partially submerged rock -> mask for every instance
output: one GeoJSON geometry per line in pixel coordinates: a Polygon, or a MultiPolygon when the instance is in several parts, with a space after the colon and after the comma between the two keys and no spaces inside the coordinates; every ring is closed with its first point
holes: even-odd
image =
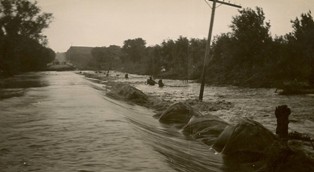
{"type": "Polygon", "coordinates": [[[212,115],[207,115],[205,116],[196,110],[191,106],[185,103],[180,102],[174,104],[167,108],[167,110],[162,113],[158,113],[153,117],[159,117],[159,121],[164,124],[173,125],[179,128],[182,128],[182,133],[193,138],[201,141],[208,145],[212,145],[218,137],[224,130],[229,124],[219,118],[212,115]]]}
{"type": "Polygon", "coordinates": [[[216,151],[220,152],[226,155],[240,154],[246,154],[253,157],[259,156],[264,153],[267,148],[275,142],[276,137],[273,133],[257,122],[249,119],[245,119],[238,124],[234,126],[228,126],[221,134],[218,138],[213,147],[216,151]]]}
{"type": "Polygon", "coordinates": [[[282,144],[282,142],[276,141],[266,150],[266,153],[267,157],[263,160],[265,165],[261,167],[260,171],[264,171],[266,172],[270,171],[277,172],[310,172],[314,171],[314,160],[310,158],[302,152],[294,149],[290,147],[285,144],[282,144]]]}
{"type": "Polygon", "coordinates": [[[215,142],[217,138],[224,130],[229,124],[224,121],[221,119],[212,115],[207,115],[203,117],[192,117],[192,118],[186,126],[185,125],[182,131],[185,135],[189,135],[196,139],[201,141],[208,145],[212,145],[215,142]]]}
{"type": "Polygon", "coordinates": [[[130,85],[126,84],[119,84],[115,86],[117,88],[113,90],[109,93],[109,95],[122,97],[123,98],[129,101],[140,104],[146,103],[148,100],[148,96],[141,91],[134,87],[130,85]]]}
{"type": "Polygon", "coordinates": [[[307,172],[314,171],[314,161],[303,153],[292,149],[278,139],[273,133],[257,122],[249,119],[243,119],[241,122],[234,126],[230,125],[219,118],[211,115],[205,116],[202,115],[191,107],[183,103],[176,103],[168,108],[160,117],[160,122],[170,124],[186,124],[182,129],[183,134],[190,136],[208,145],[211,145],[218,152],[222,153],[225,166],[227,170],[236,171],[275,172],[295,172],[293,171],[307,172]]]}
{"type": "Polygon", "coordinates": [[[182,127],[188,123],[193,116],[198,117],[203,116],[202,114],[194,109],[190,106],[184,103],[180,102],[178,103],[176,103],[167,108],[167,110],[162,113],[159,119],[160,122],[166,124],[172,124],[182,127]]]}

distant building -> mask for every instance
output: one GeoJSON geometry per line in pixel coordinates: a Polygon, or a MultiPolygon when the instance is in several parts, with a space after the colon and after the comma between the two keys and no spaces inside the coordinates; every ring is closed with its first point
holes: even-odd
{"type": "Polygon", "coordinates": [[[92,54],[91,52],[93,48],[93,47],[74,46],[73,46],[72,46],[67,50],[66,55],[66,60],[70,62],[80,68],[83,68],[87,66],[91,60],[92,58],[92,54]]]}

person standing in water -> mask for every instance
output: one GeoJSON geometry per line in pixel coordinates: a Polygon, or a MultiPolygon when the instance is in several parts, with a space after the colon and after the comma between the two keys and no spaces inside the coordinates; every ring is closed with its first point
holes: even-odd
{"type": "Polygon", "coordinates": [[[164,85],[164,83],[163,83],[161,78],[158,82],[159,87],[163,87],[164,85]]]}
{"type": "Polygon", "coordinates": [[[149,77],[149,79],[147,79],[147,84],[150,85],[155,85],[156,83],[157,82],[153,80],[152,77],[149,77]]]}

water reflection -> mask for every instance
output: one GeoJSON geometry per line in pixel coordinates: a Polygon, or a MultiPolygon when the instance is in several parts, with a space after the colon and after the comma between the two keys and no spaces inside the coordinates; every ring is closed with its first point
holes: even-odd
{"type": "Polygon", "coordinates": [[[13,77],[7,78],[0,80],[0,100],[3,99],[7,99],[7,98],[23,96],[26,90],[24,89],[35,87],[43,87],[48,85],[48,83],[43,79],[41,79],[45,76],[43,74],[35,73],[28,73],[26,74],[18,75],[13,77]]]}

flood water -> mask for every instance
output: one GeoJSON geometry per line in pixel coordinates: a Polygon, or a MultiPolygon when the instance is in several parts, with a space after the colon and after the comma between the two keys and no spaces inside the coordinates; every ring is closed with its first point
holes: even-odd
{"type": "Polygon", "coordinates": [[[222,164],[220,156],[213,153],[208,147],[194,141],[188,140],[176,131],[163,127],[152,117],[153,113],[151,110],[117,101],[108,98],[100,87],[87,80],[83,76],[70,72],[44,72],[40,73],[31,73],[15,77],[14,81],[1,91],[2,93],[15,91],[23,94],[9,98],[1,99],[0,104],[0,169],[5,172],[28,171],[108,171],[112,172],[131,171],[150,171],[154,172],[188,171],[220,171],[222,164]],[[29,84],[23,87],[23,83],[33,83],[34,87],[29,84]],[[10,88],[12,84],[16,88],[10,88]]]}
{"type": "MultiPolygon", "coordinates": [[[[221,118],[230,123],[236,123],[241,118],[249,118],[257,121],[261,123],[269,129],[275,132],[276,124],[276,119],[274,114],[276,106],[283,105],[288,105],[292,112],[290,116],[289,131],[291,132],[295,131],[309,134],[313,139],[314,135],[314,95],[293,95],[289,96],[279,95],[276,93],[276,89],[252,88],[243,88],[232,86],[219,87],[209,86],[205,86],[204,95],[204,102],[226,101],[234,104],[232,108],[224,110],[212,111],[211,113],[221,118]]],[[[129,74],[129,79],[123,79],[124,75],[118,72],[116,73],[112,73],[112,75],[119,75],[120,77],[119,81],[123,82],[127,82],[141,90],[146,94],[156,96],[162,99],[174,102],[190,99],[198,99],[200,84],[192,81],[171,80],[163,79],[165,85],[164,89],[157,86],[151,86],[144,83],[148,77],[148,76],[137,75],[129,74]]]]}
{"type": "MultiPolygon", "coordinates": [[[[8,172],[25,171],[66,171],[89,172],[99,171],[110,172],[132,171],[155,172],[168,172],[177,171],[181,172],[230,171],[235,171],[224,164],[221,155],[217,154],[206,145],[186,138],[176,130],[160,125],[156,119],[152,118],[155,112],[146,108],[129,104],[111,99],[105,95],[106,90],[101,84],[97,84],[73,72],[41,72],[39,73],[29,73],[15,77],[1,86],[0,95],[4,95],[0,101],[0,171],[8,172]]],[[[243,89],[232,87],[205,87],[205,100],[216,100],[223,99],[234,103],[234,108],[227,110],[216,111],[212,113],[230,122],[237,117],[248,117],[264,122],[270,129],[274,128],[273,112],[276,105],[287,104],[292,108],[294,121],[289,129],[304,132],[313,133],[313,108],[314,100],[313,96],[302,96],[286,97],[275,95],[271,89],[243,89]]],[[[153,94],[177,101],[197,95],[198,83],[187,83],[181,84],[181,81],[164,80],[166,87],[161,89],[157,87],[150,87],[141,83],[146,76],[129,75],[131,79],[127,81],[149,94],[153,94]]]]}

